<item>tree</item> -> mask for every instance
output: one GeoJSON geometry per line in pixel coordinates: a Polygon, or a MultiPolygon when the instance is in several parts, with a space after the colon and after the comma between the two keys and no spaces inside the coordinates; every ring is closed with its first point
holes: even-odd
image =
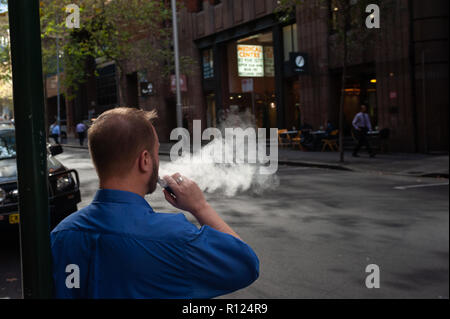
{"type": "MultiPolygon", "coordinates": [[[[86,65],[97,59],[114,62],[116,66],[119,88],[119,101],[123,96],[124,73],[127,62],[132,61],[138,70],[143,69],[158,71],[164,77],[172,73],[173,65],[172,35],[170,1],[124,0],[81,0],[77,1],[80,11],[80,28],[66,29],[66,18],[69,14],[65,12],[65,6],[71,3],[71,0],[43,0],[41,4],[41,17],[44,73],[55,73],[55,44],[57,40],[63,56],[64,72],[63,86],[75,93],[67,96],[69,99],[74,97],[79,86],[89,75],[89,69],[86,65]]],[[[183,72],[188,73],[193,62],[190,58],[182,57],[183,72]]]]}
{"type": "Polygon", "coordinates": [[[365,22],[367,16],[366,9],[369,4],[380,2],[373,0],[333,0],[329,1],[323,0],[278,0],[277,12],[281,20],[294,11],[297,5],[305,5],[306,2],[314,7],[318,10],[333,10],[333,15],[331,23],[333,29],[336,34],[335,50],[340,56],[342,63],[342,79],[341,96],[339,105],[339,141],[340,161],[344,163],[344,147],[343,143],[344,131],[344,95],[347,77],[347,68],[353,57],[359,55],[366,49],[370,39],[374,34],[373,29],[367,29],[365,22]]]}
{"type": "MultiPolygon", "coordinates": [[[[13,106],[12,103],[12,77],[10,55],[9,27],[8,15],[7,12],[2,12],[0,15],[0,106],[7,109],[12,113],[13,106]]],[[[5,6],[5,2],[2,0],[0,4],[5,6]]]]}

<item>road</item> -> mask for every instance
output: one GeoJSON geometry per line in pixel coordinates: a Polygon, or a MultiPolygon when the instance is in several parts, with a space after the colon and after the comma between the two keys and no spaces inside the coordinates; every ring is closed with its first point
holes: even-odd
{"type": "MultiPolygon", "coordinates": [[[[210,194],[206,197],[219,213],[256,252],[260,260],[260,277],[252,286],[222,298],[449,298],[449,189],[447,180],[411,177],[285,166],[281,166],[278,171],[280,186],[263,194],[241,193],[232,198],[225,198],[220,194],[210,194]],[[367,274],[366,267],[370,264],[377,264],[380,270],[380,289],[368,289],[365,284],[367,274]]],[[[9,234],[0,244],[0,298],[20,298],[20,275],[18,241],[9,234]]],[[[92,198],[98,185],[98,181],[86,150],[66,148],[65,152],[57,157],[68,167],[77,169],[80,174],[83,201],[78,207],[85,207],[92,198]]],[[[147,198],[156,211],[175,212],[165,201],[160,190],[147,198]]],[[[162,156],[161,161],[169,160],[162,156]]]]}

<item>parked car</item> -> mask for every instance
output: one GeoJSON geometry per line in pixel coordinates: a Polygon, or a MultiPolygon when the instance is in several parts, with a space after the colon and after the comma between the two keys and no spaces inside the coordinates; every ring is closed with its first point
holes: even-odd
{"type": "MultiPolygon", "coordinates": [[[[52,229],[64,218],[77,210],[77,204],[81,201],[81,197],[79,187],[79,176],[76,170],[70,169],[66,167],[53,156],[63,153],[62,145],[53,145],[47,144],[48,190],[49,194],[50,216],[50,228],[52,229]]],[[[15,129],[13,123],[0,123],[0,226],[12,227],[19,223],[19,209],[18,204],[19,196],[17,180],[15,129]]]]}

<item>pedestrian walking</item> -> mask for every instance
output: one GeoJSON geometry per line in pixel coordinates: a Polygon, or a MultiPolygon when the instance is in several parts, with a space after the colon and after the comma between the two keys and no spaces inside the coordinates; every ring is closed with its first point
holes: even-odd
{"type": "Polygon", "coordinates": [[[352,122],[355,135],[358,142],[353,152],[353,157],[359,157],[358,153],[363,146],[366,147],[371,157],[375,157],[375,154],[372,149],[369,141],[367,133],[372,130],[372,126],[369,114],[367,112],[367,105],[361,105],[361,112],[357,113],[352,122]]]}
{"type": "Polygon", "coordinates": [[[89,129],[88,134],[90,153],[99,178],[99,188],[91,204],[63,220],[51,233],[51,241],[55,298],[103,298],[189,299],[210,298],[229,293],[248,286],[259,277],[259,261],[255,253],[217,213],[207,202],[202,192],[196,183],[178,173],[163,177],[171,192],[164,190],[164,195],[168,203],[193,215],[202,227],[198,228],[182,214],[156,213],[145,199],[145,195],[154,193],[157,188],[159,165],[159,140],[151,121],[156,117],[156,113],[130,108],[117,108],[108,111],[100,116],[89,129]],[[77,271],[76,285],[70,280],[69,266],[77,271]]]}
{"type": "Polygon", "coordinates": [[[54,122],[50,127],[50,129],[51,135],[49,136],[53,138],[55,143],[58,144],[59,144],[60,128],[56,121],[55,124],[54,122]]]}
{"type": "Polygon", "coordinates": [[[84,144],[84,139],[85,141],[87,127],[86,126],[83,122],[81,122],[77,124],[76,129],[77,134],[79,139],[80,146],[83,146],[84,144]]]}

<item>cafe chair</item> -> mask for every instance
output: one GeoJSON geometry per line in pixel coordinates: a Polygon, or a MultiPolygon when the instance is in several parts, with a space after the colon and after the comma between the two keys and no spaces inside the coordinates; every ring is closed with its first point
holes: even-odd
{"type": "Polygon", "coordinates": [[[291,146],[291,140],[289,134],[287,134],[288,130],[286,129],[281,129],[283,130],[278,130],[278,141],[279,147],[287,147],[291,146]]]}
{"type": "Polygon", "coordinates": [[[337,151],[338,149],[338,138],[339,130],[334,130],[329,134],[329,138],[323,139],[322,142],[323,143],[322,152],[324,152],[327,148],[331,150],[332,151],[337,151]]]}
{"type": "Polygon", "coordinates": [[[297,135],[291,139],[291,142],[293,147],[298,146],[301,151],[307,151],[303,145],[302,144],[302,135],[301,137],[302,132],[300,131],[298,131],[297,135]]]}

